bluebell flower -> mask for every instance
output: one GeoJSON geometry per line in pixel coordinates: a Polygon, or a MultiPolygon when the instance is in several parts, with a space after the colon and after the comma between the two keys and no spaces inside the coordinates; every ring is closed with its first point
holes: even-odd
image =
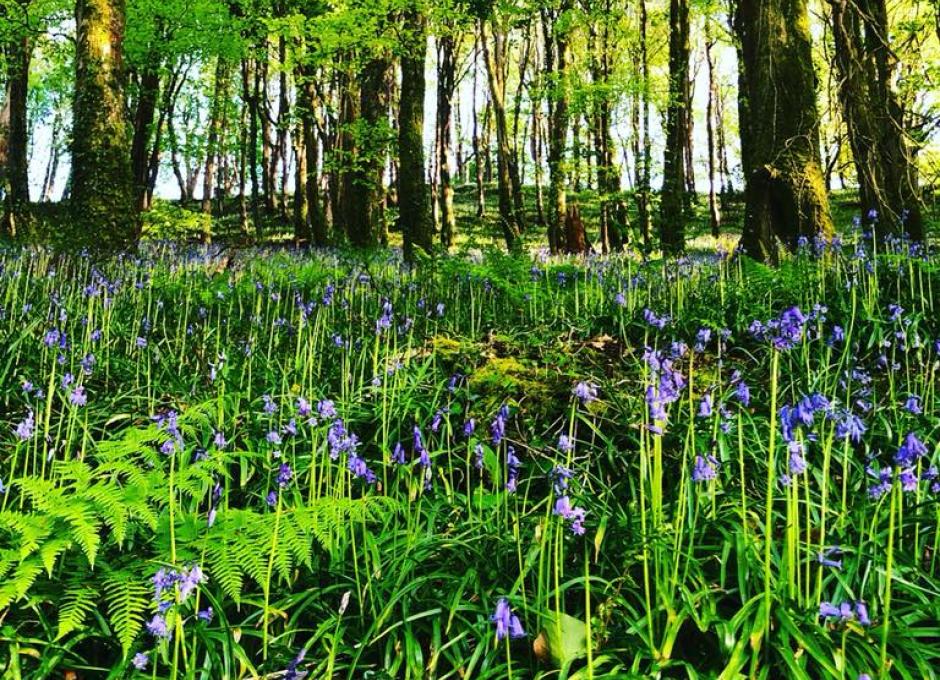
{"type": "Polygon", "coordinates": [[[585,382],[578,382],[573,391],[574,396],[581,400],[582,404],[586,404],[597,399],[598,391],[597,386],[591,383],[585,382]]]}
{"type": "Polygon", "coordinates": [[[918,438],[913,432],[909,432],[906,436],[895,457],[895,463],[900,466],[907,467],[912,465],[923,456],[927,454],[927,448],[918,438]]]}
{"type": "Polygon", "coordinates": [[[579,535],[583,535],[585,531],[583,524],[586,514],[586,512],[583,508],[572,506],[569,496],[565,495],[557,497],[553,510],[553,514],[557,515],[571,522],[570,527],[572,533],[579,535]]]}
{"type": "Polygon", "coordinates": [[[692,473],[692,478],[694,482],[701,482],[714,480],[717,475],[717,468],[719,464],[718,460],[712,455],[705,457],[697,454],[692,473]]]}
{"type": "Polygon", "coordinates": [[[277,410],[277,405],[274,399],[269,394],[264,394],[262,398],[264,403],[263,410],[265,413],[270,415],[275,413],[277,410]]]}
{"type": "Polygon", "coordinates": [[[288,464],[282,463],[279,467],[277,478],[278,485],[283,488],[289,483],[292,478],[293,474],[292,470],[288,464]]]}
{"type": "Polygon", "coordinates": [[[400,465],[404,465],[406,461],[404,448],[401,444],[401,442],[396,442],[392,452],[391,457],[392,462],[400,465]]]}
{"type": "Polygon", "coordinates": [[[323,419],[331,419],[336,418],[337,412],[333,401],[328,399],[318,401],[317,408],[318,415],[323,419]]]}
{"type": "Polygon", "coordinates": [[[167,625],[165,617],[157,613],[146,625],[148,632],[153,636],[157,638],[169,639],[172,634],[167,625]]]}
{"type": "Polygon", "coordinates": [[[272,490],[267,494],[266,498],[266,502],[268,506],[273,507],[277,505],[278,499],[278,493],[272,490]]]}
{"type": "Polygon", "coordinates": [[[473,418],[469,418],[464,424],[463,433],[465,437],[469,438],[474,434],[475,430],[475,421],[473,418]]]}
{"type": "Polygon", "coordinates": [[[214,433],[213,442],[214,446],[219,449],[224,449],[227,445],[227,441],[222,431],[215,431],[214,433]]]}
{"type": "Polygon", "coordinates": [[[25,418],[15,428],[15,434],[18,439],[22,441],[25,441],[33,437],[35,426],[34,414],[32,410],[29,410],[25,418]]]}
{"type": "Polygon", "coordinates": [[[821,565],[841,570],[842,566],[842,560],[832,559],[842,553],[840,546],[831,546],[817,554],[817,562],[821,565]]]}
{"type": "Polygon", "coordinates": [[[807,466],[803,453],[803,446],[801,442],[793,441],[788,444],[789,455],[789,470],[792,475],[799,475],[805,473],[807,466]]]}
{"type": "Polygon", "coordinates": [[[513,613],[508,601],[506,598],[499,598],[494,614],[490,616],[490,621],[494,623],[496,627],[496,641],[500,642],[508,636],[511,639],[524,638],[526,634],[517,615],[513,613]]]}
{"type": "Polygon", "coordinates": [[[289,663],[283,676],[284,680],[300,680],[305,677],[306,677],[307,673],[299,670],[298,669],[304,658],[306,653],[306,648],[301,648],[301,649],[291,662],[289,663]]]}
{"type": "Polygon", "coordinates": [[[132,664],[136,670],[142,671],[146,669],[149,663],[149,658],[145,653],[139,652],[134,655],[132,659],[132,664]]]}
{"type": "Polygon", "coordinates": [[[474,465],[478,470],[482,470],[484,466],[484,449],[482,443],[478,442],[474,447],[475,461],[474,465]]]}
{"type": "Polygon", "coordinates": [[[713,416],[712,397],[710,393],[706,393],[701,400],[699,404],[698,417],[703,418],[707,418],[713,416]]]}
{"type": "Polygon", "coordinates": [[[181,601],[185,600],[197,586],[207,580],[205,575],[199,565],[194,565],[189,569],[185,569],[180,573],[179,584],[179,591],[181,601]]]}
{"type": "Polygon", "coordinates": [[[78,385],[69,393],[69,402],[74,405],[80,407],[87,405],[87,395],[84,386],[78,385]]]}
{"type": "Polygon", "coordinates": [[[521,461],[516,457],[514,447],[508,446],[506,453],[506,459],[507,475],[506,490],[510,493],[515,493],[517,486],[519,470],[521,466],[521,461]]]}
{"type": "Polygon", "coordinates": [[[561,434],[558,439],[557,447],[561,452],[566,453],[573,451],[575,446],[573,441],[565,434],[561,434]]]}

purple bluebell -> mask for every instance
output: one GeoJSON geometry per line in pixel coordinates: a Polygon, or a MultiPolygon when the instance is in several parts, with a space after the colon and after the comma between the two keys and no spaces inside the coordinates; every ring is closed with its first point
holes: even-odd
{"type": "Polygon", "coordinates": [[[598,393],[597,386],[592,383],[582,381],[578,383],[573,390],[573,394],[584,404],[586,404],[597,399],[598,393]]]}
{"type": "Polygon", "coordinates": [[[694,482],[701,482],[714,480],[717,475],[717,468],[719,464],[718,460],[712,455],[705,457],[697,454],[692,473],[692,478],[694,482]]]}
{"type": "Polygon", "coordinates": [[[484,466],[484,448],[482,443],[478,442],[474,448],[475,460],[474,465],[478,470],[482,470],[484,466]]]}
{"type": "Polygon", "coordinates": [[[701,418],[708,418],[713,415],[712,396],[710,393],[706,393],[700,401],[697,416],[701,418]]]}
{"type": "Polygon", "coordinates": [[[490,616],[490,621],[494,623],[496,627],[496,637],[498,643],[506,638],[515,639],[525,637],[526,634],[517,615],[513,613],[508,601],[506,598],[499,598],[494,614],[490,616]]]}
{"type": "Polygon", "coordinates": [[[470,418],[465,421],[463,432],[464,436],[468,438],[474,434],[476,425],[475,424],[475,420],[472,418],[470,418]]]}
{"type": "Polygon", "coordinates": [[[392,462],[400,465],[404,465],[406,461],[405,456],[405,452],[404,448],[400,442],[396,442],[392,452],[391,457],[392,462]]]}
{"type": "Polygon", "coordinates": [[[834,558],[841,554],[841,548],[838,546],[830,546],[817,554],[817,562],[823,566],[829,567],[841,570],[842,568],[842,561],[834,558]]]}
{"type": "Polygon", "coordinates": [[[134,655],[132,659],[132,664],[136,670],[141,671],[145,670],[149,663],[149,657],[145,653],[139,652],[134,655]]]}
{"type": "Polygon", "coordinates": [[[172,634],[167,625],[165,617],[160,614],[156,614],[152,618],[146,625],[147,631],[154,637],[158,638],[169,639],[172,634]]]}
{"type": "Polygon", "coordinates": [[[909,432],[906,436],[895,457],[895,463],[900,466],[905,467],[911,466],[928,452],[927,447],[918,438],[913,432],[909,432]]]}
{"type": "Polygon", "coordinates": [[[305,677],[306,677],[307,673],[298,669],[304,658],[306,653],[306,648],[301,648],[297,655],[290,661],[283,676],[283,680],[300,680],[305,677]]]}
{"type": "Polygon", "coordinates": [[[32,410],[29,410],[24,420],[17,424],[15,428],[15,436],[21,441],[25,441],[33,437],[35,426],[34,414],[32,410]]]}
{"type": "Polygon", "coordinates": [[[517,487],[519,470],[521,466],[521,462],[515,454],[515,450],[513,446],[508,446],[506,452],[506,459],[507,475],[506,490],[510,493],[515,493],[517,487]]]}
{"type": "Polygon", "coordinates": [[[328,399],[318,401],[317,407],[317,411],[320,418],[325,419],[331,419],[336,418],[337,412],[333,401],[328,399]]]}

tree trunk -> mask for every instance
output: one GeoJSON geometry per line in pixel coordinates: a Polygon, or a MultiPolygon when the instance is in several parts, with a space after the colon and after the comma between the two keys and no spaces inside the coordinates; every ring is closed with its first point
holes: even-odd
{"type": "Polygon", "coordinates": [[[354,160],[353,167],[344,167],[342,198],[348,238],[352,244],[361,247],[370,247],[379,243],[384,217],[385,191],[383,181],[388,134],[387,111],[387,79],[390,66],[388,59],[384,56],[371,59],[365,66],[360,76],[360,88],[358,106],[352,93],[342,95],[346,100],[344,108],[344,128],[357,119],[361,120],[354,131],[344,133],[344,151],[349,153],[345,157],[354,160]]]}
{"type": "Polygon", "coordinates": [[[480,25],[481,39],[489,84],[491,109],[496,129],[498,202],[502,232],[508,249],[513,251],[520,234],[520,224],[514,210],[510,164],[511,160],[511,150],[507,126],[505,106],[506,74],[508,39],[504,29],[493,26],[493,44],[491,48],[485,34],[485,23],[481,21],[480,25]]]}
{"type": "Polygon", "coordinates": [[[210,111],[209,130],[207,139],[202,201],[201,208],[203,213],[210,214],[212,209],[216,165],[219,154],[221,127],[225,101],[228,96],[228,62],[220,55],[216,66],[213,96],[210,111]]]}
{"type": "Polygon", "coordinates": [[[549,147],[548,151],[549,179],[549,216],[548,241],[552,254],[565,249],[565,220],[567,215],[566,172],[564,156],[569,122],[568,109],[567,74],[568,42],[566,33],[561,30],[558,14],[570,9],[570,3],[566,0],[554,17],[548,8],[542,8],[542,20],[545,45],[545,74],[550,87],[549,102],[549,147]]]}
{"type": "Polygon", "coordinates": [[[906,232],[916,241],[924,240],[924,230],[921,198],[911,146],[906,138],[903,111],[890,80],[897,61],[888,42],[889,28],[885,0],[828,0],[831,7],[836,64],[840,74],[839,95],[859,182],[859,194],[863,214],[877,213],[877,230],[882,235],[906,232]]]}
{"type": "Polygon", "coordinates": [[[51,202],[61,154],[60,143],[60,135],[62,131],[62,117],[61,112],[57,110],[54,117],[50,137],[50,156],[44,178],[40,199],[41,202],[51,202]]]}
{"type": "Polygon", "coordinates": [[[438,81],[437,94],[438,158],[437,165],[439,180],[439,207],[441,219],[441,242],[445,250],[453,245],[456,232],[456,219],[454,209],[454,191],[450,159],[452,148],[452,106],[456,82],[456,40],[452,32],[440,37],[438,41],[438,81]]]}
{"type": "Polygon", "coordinates": [[[129,138],[124,112],[124,80],[122,54],[125,16],[125,0],[76,0],[76,64],[72,153],[71,206],[76,223],[83,227],[88,241],[108,247],[121,247],[135,239],[138,232],[129,138]]]}
{"type": "Polygon", "coordinates": [[[683,251],[685,244],[685,213],[687,182],[687,166],[689,99],[689,20],[687,0],[670,0],[669,69],[669,96],[666,114],[666,133],[659,232],[662,250],[669,255],[683,251]]]}
{"type": "Polygon", "coordinates": [[[712,52],[715,42],[711,36],[709,19],[706,17],[706,32],[705,53],[708,76],[708,92],[706,112],[707,147],[708,154],[709,208],[710,225],[712,236],[717,238],[720,234],[720,216],[715,186],[716,166],[715,123],[715,102],[717,98],[717,89],[712,52]]]}
{"type": "Polygon", "coordinates": [[[472,151],[474,162],[476,190],[476,217],[481,220],[485,214],[485,195],[483,169],[483,160],[481,154],[482,148],[480,132],[480,118],[477,101],[478,91],[479,58],[481,37],[477,32],[475,38],[473,73],[472,110],[472,151]]]}
{"type": "Polygon", "coordinates": [[[398,121],[399,127],[399,219],[404,239],[404,254],[407,261],[413,261],[415,246],[429,253],[432,249],[433,233],[428,201],[428,193],[426,184],[423,139],[425,85],[426,35],[426,17],[416,9],[410,7],[404,12],[403,23],[412,34],[401,58],[401,84],[398,121]]]}
{"type": "Polygon", "coordinates": [[[0,190],[5,198],[0,219],[0,232],[16,237],[17,225],[28,211],[29,197],[28,174],[28,123],[27,110],[28,80],[32,49],[28,35],[7,43],[4,53],[7,64],[5,94],[0,114],[0,190]]]}
{"type": "Polygon", "coordinates": [[[813,63],[806,0],[740,0],[734,20],[740,41],[739,80],[739,119],[741,123],[742,160],[746,181],[745,214],[742,243],[747,253],[755,258],[773,263],[777,261],[777,238],[789,249],[796,249],[798,237],[831,236],[833,229],[819,158],[818,130],[813,63]]]}
{"type": "Polygon", "coordinates": [[[641,86],[643,134],[642,147],[642,153],[637,159],[638,168],[637,175],[636,197],[639,225],[643,240],[644,249],[648,251],[651,246],[651,159],[650,112],[650,80],[647,36],[648,20],[646,6],[646,0],[639,0],[639,35],[640,39],[639,52],[639,65],[641,86]]]}
{"type": "Polygon", "coordinates": [[[150,157],[150,142],[153,136],[154,116],[156,112],[160,83],[160,60],[155,48],[151,46],[139,85],[139,93],[133,127],[133,138],[131,148],[131,165],[135,187],[135,202],[137,211],[143,211],[149,207],[148,199],[150,171],[149,161],[150,157]]]}
{"type": "MultiPolygon", "coordinates": [[[[305,237],[316,246],[320,247],[328,245],[328,233],[320,198],[318,173],[317,169],[319,145],[316,114],[316,93],[313,73],[306,67],[302,65],[295,72],[296,101],[295,108],[300,120],[299,130],[295,131],[295,136],[301,138],[303,173],[300,172],[301,154],[297,155],[297,180],[295,180],[295,194],[303,192],[306,212],[305,237]]],[[[297,223],[297,218],[295,209],[295,232],[297,223]]]]}

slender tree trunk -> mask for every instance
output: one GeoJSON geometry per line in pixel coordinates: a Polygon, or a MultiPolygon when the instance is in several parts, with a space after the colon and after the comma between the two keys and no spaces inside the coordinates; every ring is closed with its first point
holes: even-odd
{"type": "Polygon", "coordinates": [[[160,84],[160,59],[152,45],[139,84],[139,93],[133,127],[133,138],[131,148],[131,164],[135,187],[136,210],[142,211],[150,207],[148,199],[150,171],[149,163],[150,153],[150,143],[152,138],[160,84]]]}
{"type": "Polygon", "coordinates": [[[425,85],[426,39],[426,17],[419,11],[410,6],[403,14],[404,25],[413,33],[401,58],[401,88],[399,102],[399,217],[404,239],[404,254],[407,261],[413,260],[416,246],[429,253],[433,246],[433,233],[428,201],[428,189],[426,184],[423,139],[425,85]]]}
{"type": "Polygon", "coordinates": [[[472,103],[472,152],[474,160],[476,191],[476,217],[481,220],[485,214],[485,192],[484,185],[482,147],[480,133],[480,116],[478,108],[478,88],[479,60],[481,37],[479,31],[475,35],[473,80],[472,103]]]}
{"type": "Polygon", "coordinates": [[[24,36],[7,43],[4,56],[7,62],[5,91],[3,105],[0,109],[0,190],[4,197],[0,222],[0,233],[16,236],[18,223],[24,218],[28,210],[29,200],[28,171],[28,128],[27,105],[29,67],[31,59],[32,45],[28,37],[24,36]]]}
{"type": "Polygon", "coordinates": [[[60,137],[62,130],[62,117],[61,112],[57,110],[54,116],[50,137],[50,157],[45,174],[40,198],[41,202],[51,202],[56,178],[58,171],[59,161],[61,156],[60,137]]]}
{"type": "Polygon", "coordinates": [[[454,191],[451,168],[452,136],[452,107],[456,81],[456,40],[452,32],[438,38],[437,126],[439,131],[438,142],[439,207],[441,219],[441,242],[445,250],[453,245],[456,232],[456,219],[454,209],[454,191]]]}
{"type": "Polygon", "coordinates": [[[642,146],[642,154],[636,159],[640,167],[638,172],[636,194],[639,225],[643,240],[644,248],[647,252],[651,247],[651,233],[652,229],[651,210],[651,151],[652,147],[650,132],[650,79],[647,36],[648,22],[646,0],[639,0],[639,63],[641,87],[643,135],[642,146]]]}
{"type": "Polygon", "coordinates": [[[666,133],[659,233],[663,251],[668,254],[675,254],[682,251],[685,245],[685,216],[686,194],[689,100],[689,24],[687,0],[670,0],[669,75],[669,97],[666,114],[666,133]]]}
{"type": "Polygon", "coordinates": [[[746,179],[746,204],[742,243],[748,255],[764,261],[777,262],[777,238],[789,248],[796,249],[798,237],[830,236],[833,230],[819,157],[818,130],[813,63],[806,0],[740,0],[734,20],[740,41],[739,80],[739,119],[741,123],[742,161],[746,179]]]}
{"type": "MultiPolygon", "coordinates": [[[[551,252],[556,253],[565,249],[565,220],[567,212],[567,201],[566,186],[567,176],[564,156],[569,122],[568,109],[567,74],[568,44],[566,33],[560,28],[557,15],[553,16],[551,9],[543,8],[542,19],[545,48],[545,71],[550,90],[549,101],[549,147],[548,151],[549,179],[549,216],[548,239],[551,252]]],[[[557,12],[561,13],[570,9],[570,2],[566,0],[557,12]]]]}
{"type": "Polygon", "coordinates": [[[706,31],[705,54],[707,64],[708,80],[708,92],[706,112],[707,147],[708,154],[709,208],[710,225],[712,236],[717,238],[720,234],[720,216],[715,184],[716,175],[715,116],[715,102],[717,98],[717,89],[712,52],[715,42],[711,36],[709,19],[706,17],[706,31]]]}
{"type": "MultiPolygon", "coordinates": [[[[317,98],[313,72],[302,64],[295,72],[296,103],[295,108],[299,118],[299,125],[294,135],[301,140],[302,152],[297,152],[297,179],[295,179],[295,194],[304,193],[305,214],[304,237],[315,246],[322,247],[328,245],[328,233],[320,198],[318,169],[319,141],[316,114],[317,98]]],[[[299,225],[295,208],[295,232],[299,225]]]]}
{"type": "Polygon", "coordinates": [[[263,225],[261,219],[261,215],[259,194],[260,184],[258,172],[258,153],[260,108],[259,104],[261,80],[257,63],[254,63],[251,72],[253,83],[249,91],[247,70],[244,85],[246,92],[246,100],[249,106],[249,130],[247,159],[251,184],[251,216],[256,237],[260,240],[263,234],[263,225]]]}
{"type": "Polygon", "coordinates": [[[76,0],[76,65],[72,152],[71,207],[76,224],[83,226],[88,241],[107,247],[121,247],[135,239],[138,232],[133,175],[131,168],[130,138],[124,113],[123,39],[124,35],[125,7],[123,0],[76,0]]]}
{"type": "Polygon", "coordinates": [[[496,130],[498,199],[501,227],[508,250],[514,250],[520,234],[520,224],[515,213],[512,193],[511,164],[511,150],[507,126],[505,104],[507,49],[508,51],[507,36],[503,28],[493,26],[493,44],[491,48],[485,34],[485,22],[480,22],[481,39],[490,89],[490,102],[496,130]]]}
{"type": "Polygon", "coordinates": [[[906,137],[904,114],[891,82],[897,59],[888,43],[889,27],[885,0],[828,0],[831,7],[836,64],[840,74],[839,95],[859,182],[859,193],[863,214],[874,210],[877,215],[877,231],[882,234],[907,232],[914,240],[924,240],[924,230],[921,197],[911,145],[906,137]]]}
{"type": "Polygon", "coordinates": [[[209,129],[207,140],[201,209],[206,214],[211,213],[215,178],[215,170],[219,154],[219,142],[225,101],[228,95],[228,64],[224,58],[219,56],[216,67],[213,97],[210,110],[209,129]]]}

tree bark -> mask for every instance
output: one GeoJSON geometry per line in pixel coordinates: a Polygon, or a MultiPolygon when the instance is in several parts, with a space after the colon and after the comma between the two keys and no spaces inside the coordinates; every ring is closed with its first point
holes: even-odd
{"type": "Polygon", "coordinates": [[[735,23],[740,42],[739,77],[739,119],[741,123],[742,160],[746,181],[745,214],[742,243],[748,255],[763,261],[778,262],[777,239],[790,249],[796,248],[799,237],[831,236],[833,229],[819,158],[818,125],[810,34],[806,0],[740,0],[736,10],[735,23]]]}
{"type": "Polygon", "coordinates": [[[569,122],[567,81],[568,37],[561,29],[558,21],[560,14],[570,9],[570,2],[565,0],[556,15],[548,8],[542,8],[542,20],[545,45],[545,73],[551,90],[548,98],[549,114],[549,146],[548,150],[549,184],[548,192],[549,200],[548,241],[551,252],[556,253],[565,249],[565,221],[567,213],[565,150],[569,122]]]}
{"type": "Polygon", "coordinates": [[[650,105],[650,79],[647,36],[648,22],[646,0],[639,0],[639,64],[641,88],[643,137],[642,142],[642,153],[638,158],[636,197],[639,225],[643,240],[644,249],[648,251],[651,246],[651,166],[650,105]]]}
{"type": "Polygon", "coordinates": [[[906,232],[915,240],[924,240],[924,230],[921,197],[912,150],[905,131],[903,111],[891,82],[896,60],[888,42],[889,28],[885,0],[830,0],[835,47],[835,61],[840,74],[839,94],[859,184],[859,194],[863,215],[875,210],[877,217],[877,232],[881,235],[906,232]]]}
{"type": "Polygon", "coordinates": [[[686,203],[689,114],[689,17],[687,0],[670,0],[669,73],[669,98],[667,106],[666,133],[659,232],[662,250],[669,255],[683,251],[685,244],[685,207],[686,203]]]}
{"type": "Polygon", "coordinates": [[[501,228],[508,250],[514,250],[521,231],[520,223],[514,209],[510,163],[511,163],[511,150],[506,118],[505,103],[508,39],[504,29],[494,24],[492,28],[493,44],[491,49],[485,33],[485,22],[480,21],[481,38],[490,90],[490,103],[495,125],[497,148],[497,172],[498,200],[501,228]]]}
{"type": "Polygon", "coordinates": [[[28,169],[28,128],[27,105],[29,68],[32,51],[32,45],[27,35],[10,41],[4,49],[7,68],[3,105],[0,109],[0,190],[4,198],[0,220],[0,232],[15,238],[18,224],[27,215],[29,200],[28,169]]]}
{"type": "Polygon", "coordinates": [[[708,196],[710,225],[712,236],[717,238],[720,234],[720,215],[715,184],[717,160],[715,138],[715,102],[717,98],[717,89],[712,52],[715,42],[710,33],[710,20],[706,17],[706,30],[705,53],[708,76],[708,91],[706,113],[709,194],[708,196]]]}
{"type": "Polygon", "coordinates": [[[125,4],[123,0],[77,0],[75,13],[76,25],[76,64],[72,152],[71,206],[76,224],[83,227],[87,241],[107,247],[121,247],[134,240],[138,233],[129,138],[124,111],[124,81],[122,51],[125,17],[125,4]]]}
{"type": "Polygon", "coordinates": [[[416,247],[428,252],[432,250],[433,232],[428,200],[428,189],[426,184],[423,139],[425,84],[426,38],[426,17],[412,6],[403,13],[403,23],[411,33],[401,60],[401,85],[398,114],[399,134],[399,219],[404,239],[404,254],[407,261],[413,261],[416,247]]]}
{"type": "Polygon", "coordinates": [[[437,96],[438,158],[437,165],[439,181],[439,207],[441,219],[441,245],[446,249],[453,245],[456,232],[456,219],[454,209],[454,191],[451,166],[452,138],[452,107],[456,81],[456,38],[451,32],[438,38],[438,79],[437,96]]]}
{"type": "Polygon", "coordinates": [[[228,63],[221,55],[217,61],[213,94],[213,98],[210,109],[209,130],[207,138],[201,209],[203,213],[210,214],[212,209],[216,165],[218,161],[222,120],[225,107],[225,101],[228,96],[228,63]]]}

